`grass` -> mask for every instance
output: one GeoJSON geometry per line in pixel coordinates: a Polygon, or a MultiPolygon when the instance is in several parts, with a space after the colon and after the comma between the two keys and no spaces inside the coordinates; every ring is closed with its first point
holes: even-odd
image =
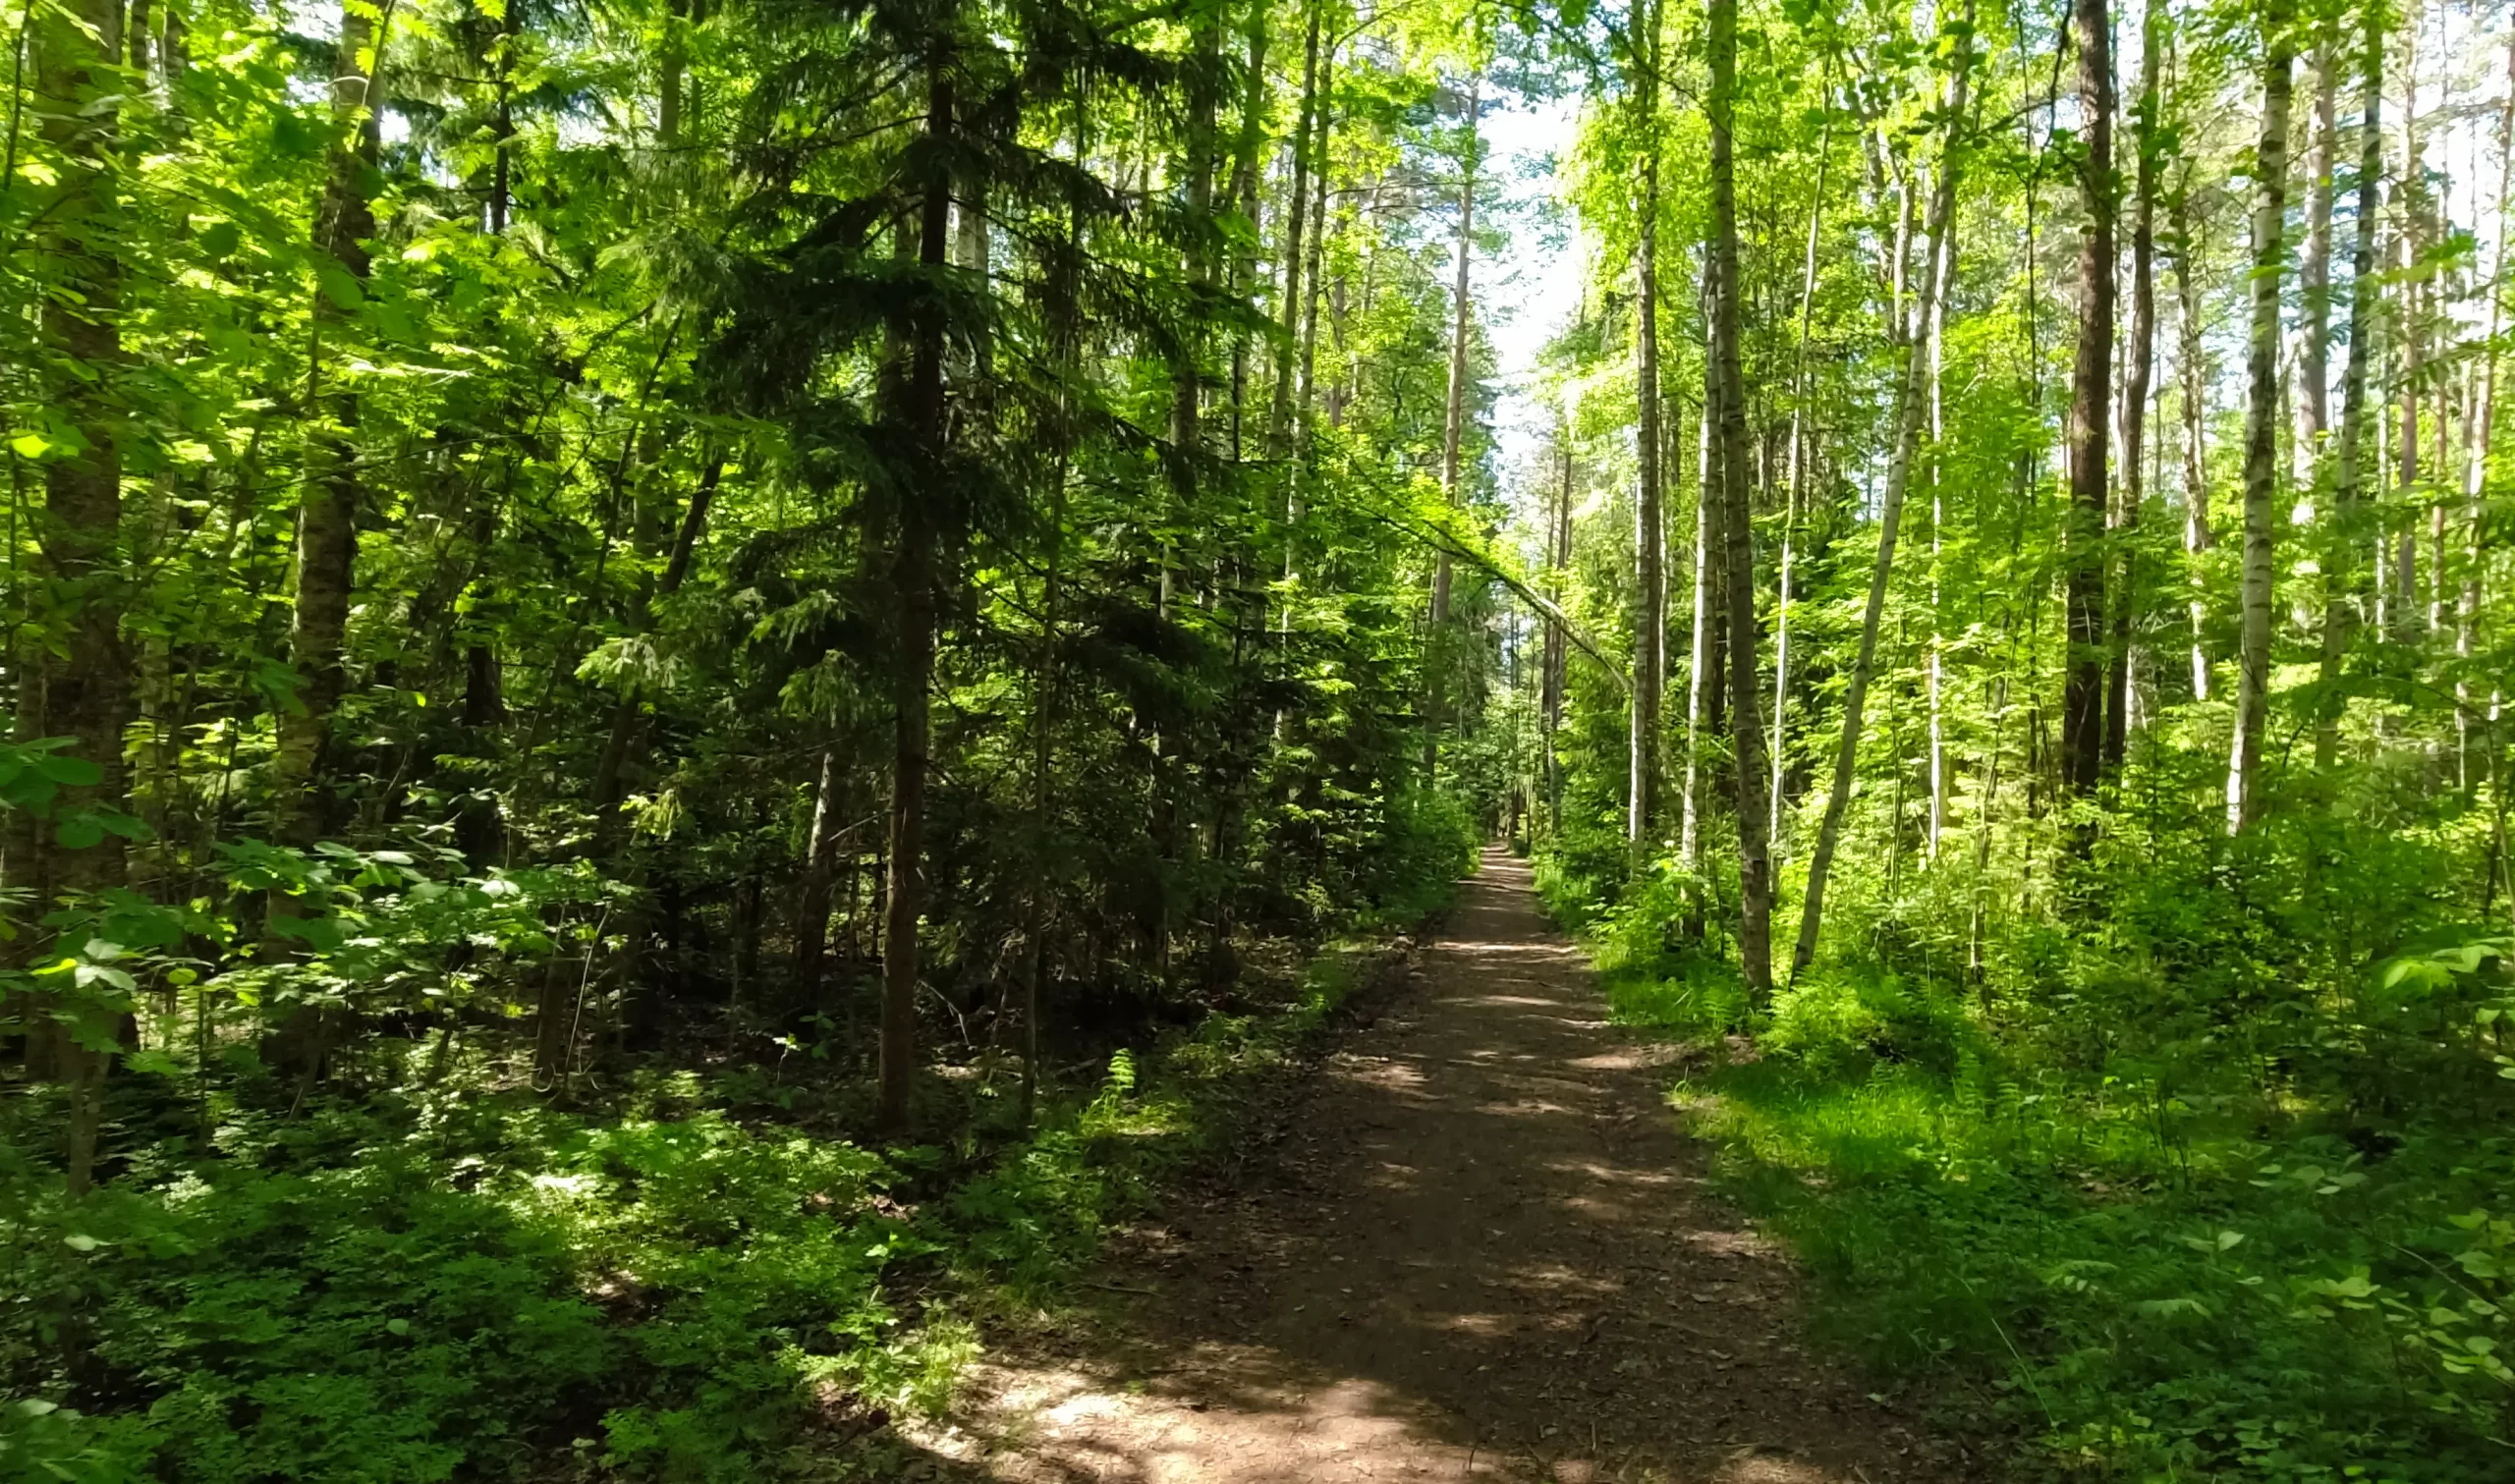
{"type": "Polygon", "coordinates": [[[2484,1121],[2405,1107],[2371,1127],[2357,1112],[2226,1072],[2246,1063],[2224,1046],[2154,1045],[2087,1068],[2056,1052],[2038,1020],[1988,1014],[1978,996],[1866,963],[1824,969],[1751,1017],[1732,965],[1669,947],[1667,906],[1645,888],[1603,913],[1542,875],[1561,917],[1585,922],[1615,1019],[1704,1048],[1671,1097],[1717,1149],[1719,1178],[1733,1198],[1795,1250],[1816,1285],[1818,1332],[1882,1376],[1923,1386],[1964,1429],[2008,1438],[2018,1475],[2111,1480],[2367,1480],[2374,1484],[2467,1484],[2515,1477],[2515,1377],[2503,1360],[2515,1341],[2515,1145],[2484,1121]]]}
{"type": "Polygon", "coordinates": [[[0,1405],[0,1480],[186,1484],[608,1476],[685,1484],[883,1476],[888,1445],[857,1437],[884,1411],[939,1409],[989,1320],[1057,1304],[1111,1224],[1230,1134],[1243,1098],[1297,1066],[1370,974],[1381,938],[1366,932],[1331,946],[1272,988],[1246,986],[1254,1012],[1222,1016],[1112,1056],[1104,1076],[1045,1105],[1035,1132],[982,1142],[981,1089],[926,1088],[970,1100],[953,1143],[868,1149],[823,1127],[855,1089],[779,1083],[768,1102],[754,1069],[648,1074],[600,1112],[566,1112],[524,1093],[445,1085],[313,1103],[290,1116],[221,1093],[205,1152],[191,1116],[89,1200],[72,1204],[18,1145],[0,1148],[0,1366],[16,1396],[0,1405]]]}

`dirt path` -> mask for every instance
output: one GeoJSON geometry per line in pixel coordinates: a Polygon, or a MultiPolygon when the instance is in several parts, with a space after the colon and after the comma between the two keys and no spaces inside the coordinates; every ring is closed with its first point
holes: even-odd
{"type": "Polygon", "coordinates": [[[1796,1333],[1793,1273],[1703,1190],[1703,1152],[1680,1135],[1648,1052],[1610,1030],[1581,954],[1538,915],[1525,865],[1494,849],[1388,1014],[1351,1038],[1302,1093],[1273,1155],[1230,1192],[1179,1200],[1124,1248],[1101,1326],[980,1367],[959,1425],[922,1441],[962,1464],[1018,1484],[1310,1484],[1311,1480],[1465,1478],[1864,1484],[1972,1476],[1956,1447],[1922,1435],[1807,1352],[1796,1333]]]}

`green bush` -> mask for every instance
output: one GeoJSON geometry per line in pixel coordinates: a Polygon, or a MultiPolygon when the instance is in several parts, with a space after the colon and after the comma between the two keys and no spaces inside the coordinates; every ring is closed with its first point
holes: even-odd
{"type": "Polygon", "coordinates": [[[274,1131],[248,1118],[227,1129],[227,1159],[119,1187],[71,1211],[41,1204],[7,1228],[7,1262],[24,1299],[7,1311],[10,1369],[44,1391],[142,1400],[129,1412],[75,1418],[65,1410],[16,1413],[9,1447],[19,1457],[92,1455],[98,1478],[120,1469],[192,1484],[273,1479],[408,1481],[524,1475],[536,1459],[589,1438],[629,1476],[737,1480],[810,1419],[820,1386],[877,1399],[928,1402],[962,1337],[930,1314],[912,1330],[892,1306],[887,1280],[931,1246],[873,1201],[891,1174],[880,1159],[844,1142],[750,1133],[717,1116],[582,1127],[534,1110],[513,1120],[502,1139],[447,1144],[443,1134],[496,1130],[495,1120],[457,1117],[439,1131],[333,1117],[274,1131]],[[342,1140],[356,1151],[351,1163],[323,1161],[342,1140]]]}
{"type": "Polygon", "coordinates": [[[1979,898],[1935,882],[1848,876],[1823,959],[1755,1014],[1717,942],[1691,938],[1692,885],[1662,863],[1610,881],[1573,847],[1540,852],[1537,880],[1558,919],[1585,924],[1616,1017],[1701,1040],[1711,1063],[1676,1093],[1719,1146],[1721,1179],[1768,1229],[1788,1240],[1819,1284],[1818,1327],[1891,1377],[1924,1377],[1976,1426],[2012,1435],[2043,1467],[2091,1480],[2349,1480],[2464,1484],[2505,1476],[2515,1411],[2515,1143],[2499,1131],[2514,1109],[2515,939],[2453,922],[2441,844],[2410,835],[2368,842],[2286,821],[2231,844],[2215,833],[2147,835],[2120,818],[2086,862],[2063,862],[2067,912],[1973,917],[1979,898]],[[1725,1032],[1752,1029],[1755,1054],[1731,1058],[1725,1032]]]}

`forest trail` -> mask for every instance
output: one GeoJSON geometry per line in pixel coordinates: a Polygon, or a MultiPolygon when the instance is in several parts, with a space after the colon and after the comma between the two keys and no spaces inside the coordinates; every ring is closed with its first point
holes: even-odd
{"type": "Polygon", "coordinates": [[[1974,1476],[1962,1450],[1898,1417],[1810,1353],[1798,1333],[1796,1275],[1705,1189],[1704,1151],[1685,1138],[1659,1097],[1665,1049],[1634,1044],[1610,1029],[1582,953],[1538,914],[1526,863],[1492,848],[1406,987],[1292,1094],[1276,1135],[1230,1188],[1181,1196],[1120,1246],[1096,1321],[978,1366],[957,1424],[922,1441],[960,1465],[1014,1484],[1303,1484],[1331,1480],[1478,1478],[1745,1484],[1882,1484],[1974,1476]]]}

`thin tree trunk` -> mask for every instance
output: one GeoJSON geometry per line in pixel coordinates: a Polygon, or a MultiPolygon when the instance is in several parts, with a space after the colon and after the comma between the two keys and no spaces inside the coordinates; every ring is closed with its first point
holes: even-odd
{"type": "MultiPolygon", "coordinates": [[[[1834,117],[1829,95],[1820,132],[1818,171],[1813,187],[1801,287],[1799,319],[1794,347],[1789,480],[1775,607],[1775,661],[1769,836],[1775,843],[1781,841],[1790,674],[1790,626],[1797,531],[1805,508],[1808,435],[1806,415],[1808,348],[1813,322],[1813,297],[1817,275],[1819,244],[1834,117]]],[[[1932,655],[1933,733],[1935,737],[1935,646],[1932,655]]]]}
{"type": "Polygon", "coordinates": [[[2268,684],[2277,464],[2279,299],[2282,272],[2288,119],[2292,78],[2292,43],[2285,29],[2285,0],[2270,0],[2264,13],[2267,52],[2263,76],[2264,103],[2255,167],[2253,213],[2252,330],[2245,469],[2245,525],[2236,713],[2227,790],[2228,830],[2232,834],[2252,825],[2259,815],[2261,750],[2268,684]]]}
{"type": "Polygon", "coordinates": [[[2335,763],[2345,699],[2341,689],[2342,669],[2352,635],[2364,617],[2368,573],[2359,555],[2365,532],[2364,443],[2380,289],[2375,278],[2375,232],[2382,205],[2381,101],[2384,38],[2379,8],[2369,8],[2362,43],[2360,156],[2352,271],[2349,334],[2350,356],[2344,378],[2332,503],[2322,554],[2323,611],[2315,757],[2319,770],[2335,763]]]}
{"type": "MultiPolygon", "coordinates": [[[[1301,297],[1298,392],[1294,422],[1299,445],[1287,478],[1284,582],[1286,593],[1277,623],[1288,654],[1301,553],[1300,532],[1306,514],[1306,482],[1313,476],[1315,461],[1316,356],[1321,306],[1323,250],[1326,234],[1327,156],[1333,123],[1327,95],[1332,88],[1333,47],[1322,62],[1314,84],[1316,93],[1308,258],[1301,297]]],[[[1275,734],[1282,737],[1286,719],[1280,707],[1275,716],[1275,734]]]]}
{"type": "Polygon", "coordinates": [[[1720,474],[1712,454],[1712,432],[1718,420],[1715,377],[1707,379],[1706,390],[1713,394],[1699,426],[1698,467],[1700,471],[1693,563],[1694,576],[1687,710],[1687,757],[1681,803],[1680,857],[1688,877],[1699,880],[1703,863],[1702,815],[1705,752],[1711,732],[1708,710],[1717,681],[1717,663],[1714,653],[1717,604],[1725,599],[1725,585],[1720,582],[1721,521],[1720,474]]]}
{"type": "Polygon", "coordinates": [[[316,250],[330,260],[312,306],[315,344],[309,366],[309,411],[316,419],[299,510],[290,660],[298,689],[278,718],[276,766],[281,834],[290,844],[310,847],[327,826],[329,811],[324,773],[333,715],[344,686],[342,647],[353,585],[362,486],[353,440],[360,418],[359,396],[348,380],[347,359],[328,345],[346,332],[370,269],[366,242],[376,231],[366,189],[381,147],[374,86],[386,39],[367,6],[344,4],[331,93],[334,137],[314,230],[316,250]]]}
{"type": "Polygon", "coordinates": [[[2161,33],[2166,23],[2164,0],[2149,0],[2143,21],[2141,72],[2133,124],[2136,153],[2132,247],[2132,320],[2119,414],[2123,459],[2114,525],[2120,587],[2112,605],[2112,632],[2107,648],[2107,700],[2103,769],[2118,778],[2126,755],[2133,703],[2132,668],[2134,636],[2142,615],[2144,583],[2137,550],[2145,492],[2145,465],[2142,456],[2154,356],[2155,312],[2153,272],[2161,33]]]}
{"type": "MultiPolygon", "coordinates": [[[[1549,831],[1559,836],[1561,803],[1560,771],[1554,748],[1562,715],[1567,640],[1562,624],[1549,614],[1544,628],[1540,710],[1545,798],[1549,831]]],[[[1559,485],[1549,515],[1547,534],[1548,597],[1559,606],[1564,597],[1562,577],[1569,559],[1570,518],[1576,470],[1569,415],[1558,423],[1560,462],[1559,485]]]]}
{"type": "Polygon", "coordinates": [[[825,746],[820,755],[813,809],[806,843],[805,868],[797,899],[795,957],[796,995],[801,1006],[816,1012],[823,1008],[824,972],[832,898],[833,860],[841,824],[840,793],[843,775],[836,746],[825,746]]]}
{"type": "Polygon", "coordinates": [[[1867,692],[1873,677],[1879,631],[1912,467],[1919,447],[1927,402],[1926,379],[1943,317],[1938,310],[1952,281],[1956,244],[1952,228],[1961,157],[1955,141],[1970,92],[1970,5],[1942,95],[1941,113],[1948,131],[1928,214],[1928,258],[1917,316],[1928,344],[1906,344],[1897,391],[1894,432],[1879,515],[1878,547],[1871,577],[1858,651],[1844,690],[1842,726],[1825,808],[1809,861],[1809,875],[1791,965],[1793,979],[1813,962],[1821,927],[1823,897],[1853,786],[1867,692]]]}
{"type": "Polygon", "coordinates": [[[2425,215],[2423,146],[2416,116],[2419,8],[2414,2],[2407,18],[2408,50],[2406,60],[2401,216],[2397,237],[2400,268],[2404,283],[2394,322],[2401,359],[2396,456],[2400,529],[2397,538],[2392,620],[2397,640],[2406,646],[2413,642],[2417,618],[2417,535],[2414,512],[2421,493],[2420,383],[2423,350],[2422,299],[2414,273],[2422,248],[2421,223],[2425,215]]]}
{"type": "MultiPolygon", "coordinates": [[[[1443,443],[1442,485],[1445,503],[1454,509],[1460,502],[1472,317],[1471,273],[1481,70],[1472,76],[1466,115],[1466,137],[1458,198],[1459,218],[1456,240],[1452,336],[1443,443]]],[[[1453,583],[1452,560],[1446,548],[1435,553],[1429,623],[1425,646],[1426,724],[1424,750],[1424,780],[1427,787],[1436,779],[1439,742],[1447,696],[1448,632],[1453,583]]]]}
{"type": "MultiPolygon", "coordinates": [[[[1302,317],[1308,300],[1304,292],[1310,184],[1313,163],[1313,123],[1319,110],[1320,41],[1322,0],[1309,0],[1301,100],[1294,139],[1293,177],[1286,223],[1281,312],[1286,346],[1298,344],[1302,317]]],[[[1293,429],[1295,357],[1287,355],[1278,357],[1269,417],[1269,457],[1284,459],[1293,429]]]]}
{"type": "MultiPolygon", "coordinates": [[[[883,949],[883,992],[877,1088],[877,1119],[886,1129],[901,1129],[908,1124],[916,1055],[916,996],[921,964],[919,927],[924,901],[924,802],[930,733],[929,709],[935,645],[934,554],[937,534],[929,500],[902,501],[891,577],[898,640],[893,679],[895,752],[888,833],[890,865],[883,949]]],[[[914,322],[905,420],[930,467],[939,464],[947,431],[943,380],[944,324],[929,311],[914,322]]],[[[921,262],[930,275],[948,261],[951,200],[948,181],[931,182],[922,204],[921,262]]],[[[954,126],[953,82],[940,58],[929,59],[927,134],[937,144],[947,144],[954,126]]]]}
{"type": "Polygon", "coordinates": [[[2110,371],[2115,328],[2114,240],[2115,216],[2111,137],[2114,103],[2108,0],[2072,0],[2084,155],[2080,168],[2079,192],[2083,218],[2079,258],[2079,330],[2068,429],[2071,500],[2066,544],[2066,604],[2068,658],[2064,691],[2061,767],[2063,786],[2080,795],[2093,792],[2099,776],[2103,739],[2105,520],[2107,515],[2110,371]]]}
{"type": "MultiPolygon", "coordinates": [[[[2486,290],[2488,298],[2487,326],[2471,414],[2467,417],[2464,489],[2465,569],[2458,597],[2455,647],[2458,669],[2468,669],[2476,642],[2487,541],[2483,503],[2492,432],[2500,336],[2503,328],[2510,171],[2515,171],[2515,40],[2509,41],[2507,57],[2508,93],[2499,118],[2500,174],[2496,189],[2492,252],[2486,290]]],[[[2458,675],[2456,686],[2457,751],[2459,778],[2467,799],[2474,786],[2469,757],[2474,722],[2469,679],[2458,675]]]]}
{"type": "Polygon", "coordinates": [[[2324,444],[2329,428],[2328,360],[2331,246],[2336,147],[2336,90],[2340,61],[2335,34],[2328,27],[2318,27],[2313,64],[2314,115],[2307,171],[2306,240],[2299,267],[2303,317],[2294,370],[2299,383],[2296,460],[2300,479],[2314,489],[2319,506],[2324,444]]]}
{"type": "Polygon", "coordinates": [[[1325,244],[1327,236],[1327,201],[1334,118],[1332,105],[1335,53],[1331,46],[1321,60],[1313,155],[1309,241],[1301,336],[1301,357],[1297,425],[1304,444],[1302,456],[1306,472],[1311,458],[1310,444],[1314,432],[1314,410],[1317,399],[1316,363],[1325,244]]]}
{"type": "Polygon", "coordinates": [[[1639,482],[1636,505],[1636,605],[1634,617],[1634,691],[1630,712],[1627,840],[1637,854],[1647,849],[1658,810],[1660,707],[1663,686],[1664,588],[1657,306],[1657,232],[1659,160],[1656,120],[1656,12],[1646,6],[1639,9],[1636,24],[1646,29],[1633,39],[1643,75],[1637,87],[1637,111],[1645,138],[1640,198],[1640,238],[1637,261],[1636,354],[1637,444],[1639,482]]]}
{"type": "Polygon", "coordinates": [[[2178,296],[2178,338],[2177,367],[2181,385],[2182,461],[2185,503],[2184,544],[2189,568],[2192,682],[2195,699],[2207,701],[2211,695],[2212,665],[2207,642],[2208,592],[2200,559],[2213,546],[2205,445],[2208,372],[2202,326],[2188,186],[2177,190],[2171,201],[2178,296]]]}
{"type": "Polygon", "coordinates": [[[1740,953],[1750,997],[1760,1006],[1769,1000],[1772,986],[1769,940],[1770,883],[1762,727],[1760,713],[1754,562],[1747,467],[1747,413],[1740,351],[1740,276],[1734,161],[1738,0],[1708,0],[1709,119],[1713,239],[1710,252],[1712,371],[1720,389],[1718,438],[1726,564],[1725,578],[1741,874],[1740,953]]]}
{"type": "MultiPolygon", "coordinates": [[[[1032,724],[1032,782],[1033,880],[1025,902],[1026,963],[1023,973],[1023,1075],[1018,1113],[1021,1127],[1029,1128],[1034,1119],[1041,1052],[1040,999],[1047,968],[1047,928],[1055,798],[1053,762],[1057,704],[1065,521],[1073,440],[1073,407],[1060,397],[1041,597],[1040,639],[1034,674],[1032,724]]],[[[1065,261],[1076,266],[1059,281],[1052,304],[1061,359],[1071,372],[1081,357],[1083,326],[1079,285],[1074,279],[1084,251],[1085,204],[1079,195],[1069,202],[1065,261]]],[[[1090,160],[1090,88],[1078,87],[1075,100],[1075,157],[1078,170],[1090,160]]]]}

